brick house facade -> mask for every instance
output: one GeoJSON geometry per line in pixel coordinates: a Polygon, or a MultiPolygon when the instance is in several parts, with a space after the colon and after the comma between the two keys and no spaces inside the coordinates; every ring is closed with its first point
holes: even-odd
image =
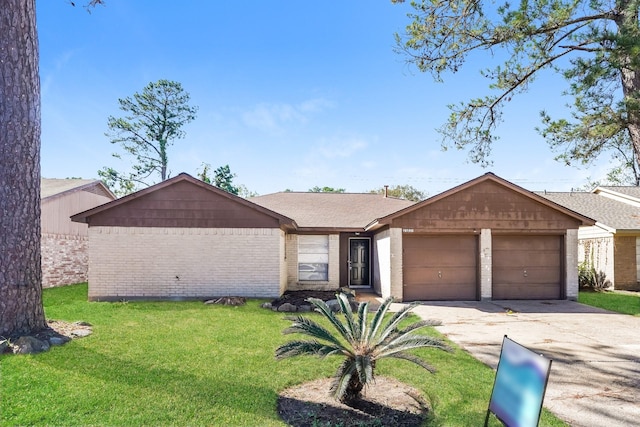
{"type": "Polygon", "coordinates": [[[41,248],[42,282],[44,288],[60,286],[88,281],[88,229],[86,225],[72,222],[69,217],[80,210],[85,210],[111,201],[116,198],[100,181],[94,180],[72,179],[41,179],[41,248]]]}
{"type": "Polygon", "coordinates": [[[335,290],[339,287],[367,289],[384,297],[393,296],[397,301],[454,299],[458,300],[503,299],[575,299],[577,295],[577,230],[580,225],[593,225],[594,221],[490,174],[485,175],[419,203],[374,194],[285,192],[242,199],[185,174],[181,174],[161,183],[101,206],[74,215],[71,220],[89,225],[89,299],[99,301],[142,299],[201,299],[220,296],[277,297],[287,290],[335,290]]]}

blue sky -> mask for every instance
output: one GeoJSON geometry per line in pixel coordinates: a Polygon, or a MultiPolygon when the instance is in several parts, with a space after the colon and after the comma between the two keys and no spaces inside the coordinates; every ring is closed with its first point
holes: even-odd
{"type": "Polygon", "coordinates": [[[535,131],[542,108],[560,113],[568,100],[562,98],[563,80],[551,74],[543,77],[524,95],[512,102],[498,131],[501,140],[493,147],[493,166],[485,169],[468,161],[466,151],[441,150],[441,136],[434,130],[443,124],[450,112],[445,106],[488,93],[488,83],[479,77],[478,70],[491,64],[489,56],[475,55],[460,74],[446,76],[443,84],[407,65],[404,57],[394,52],[394,35],[409,23],[407,4],[393,5],[389,0],[368,0],[305,2],[288,0],[251,2],[191,0],[182,2],[159,0],[110,0],[90,13],[64,0],[37,0],[42,96],[42,176],[49,178],[81,177],[97,179],[97,171],[105,166],[126,170],[127,163],[110,157],[117,149],[105,135],[108,116],[121,116],[117,100],[132,95],[154,80],[165,79],[179,81],[199,108],[197,119],[185,127],[186,137],[170,148],[169,167],[173,175],[183,172],[195,175],[204,161],[215,167],[229,163],[236,182],[261,195],[286,189],[305,191],[316,185],[346,188],[349,192],[361,192],[387,185],[408,184],[433,195],[490,171],[530,190],[566,191],[584,185],[587,178],[600,179],[606,171],[605,162],[588,169],[578,169],[558,163],[545,141],[535,131]]]}

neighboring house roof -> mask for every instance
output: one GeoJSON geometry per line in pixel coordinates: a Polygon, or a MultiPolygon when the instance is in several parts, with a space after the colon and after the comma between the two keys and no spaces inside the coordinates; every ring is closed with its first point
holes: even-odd
{"type": "Polygon", "coordinates": [[[379,218],[367,225],[367,229],[372,230],[391,223],[395,219],[412,212],[435,203],[456,193],[461,192],[481,183],[491,181],[533,200],[575,219],[582,223],[582,225],[592,225],[596,222],[585,214],[577,212],[534,193],[505,180],[490,172],[488,173],[420,202],[401,210],[379,218]]]}
{"type": "Polygon", "coordinates": [[[640,187],[632,187],[628,186],[624,187],[620,186],[615,187],[613,186],[605,186],[603,187],[598,187],[593,190],[593,193],[597,194],[604,197],[608,198],[631,205],[636,207],[640,207],[640,187]]]}
{"type": "Polygon", "coordinates": [[[61,195],[65,193],[90,189],[92,187],[97,187],[102,193],[115,199],[115,196],[101,181],[93,179],[53,179],[41,178],[41,199],[43,200],[52,197],[61,195]]]}
{"type": "Polygon", "coordinates": [[[361,230],[374,219],[385,216],[414,204],[416,202],[369,193],[346,193],[280,192],[251,198],[248,200],[294,219],[299,228],[351,229],[361,230]]]}
{"type": "MultiPolygon", "coordinates": [[[[139,226],[144,226],[152,223],[173,221],[175,226],[194,226],[191,224],[219,222],[219,218],[213,218],[209,216],[201,218],[192,218],[176,211],[176,209],[189,209],[193,211],[203,211],[218,215],[222,214],[231,220],[238,219],[233,217],[233,213],[225,210],[213,212],[209,212],[198,200],[164,200],[157,201],[157,195],[162,194],[162,190],[168,189],[174,185],[189,189],[198,189],[199,193],[230,203],[234,206],[240,206],[249,211],[270,217],[283,227],[296,227],[293,220],[281,214],[215,187],[185,173],[180,174],[157,184],[102,205],[77,214],[71,217],[72,221],[92,224],[92,217],[102,220],[111,213],[130,206],[137,206],[133,209],[142,209],[140,218],[132,218],[133,222],[140,221],[139,226]],[[159,210],[157,206],[162,206],[165,212],[149,212],[159,210]],[[178,217],[174,218],[169,215],[178,213],[178,217]],[[144,204],[144,200],[149,201],[148,205],[144,204]],[[170,214],[165,218],[164,213],[170,214]],[[182,202],[183,208],[178,206],[182,202]]],[[[128,218],[117,215],[107,220],[120,225],[129,225],[128,218]]]]}
{"type": "Polygon", "coordinates": [[[613,232],[630,231],[635,231],[640,230],[640,208],[608,197],[604,197],[598,193],[588,192],[543,192],[539,193],[543,197],[577,212],[595,219],[598,225],[613,232]]]}

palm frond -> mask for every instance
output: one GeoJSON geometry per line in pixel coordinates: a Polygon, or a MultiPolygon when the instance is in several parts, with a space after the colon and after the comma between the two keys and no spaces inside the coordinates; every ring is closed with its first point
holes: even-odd
{"type": "Polygon", "coordinates": [[[397,352],[386,357],[390,357],[409,361],[422,367],[431,373],[435,373],[436,369],[425,361],[419,357],[409,353],[401,352],[397,352]]]}
{"type": "Polygon", "coordinates": [[[442,322],[438,320],[428,319],[424,319],[426,320],[420,320],[413,323],[398,332],[402,333],[407,333],[421,328],[428,327],[441,326],[442,322]]]}
{"type": "Polygon", "coordinates": [[[418,305],[416,304],[410,304],[402,307],[399,311],[395,313],[383,327],[378,337],[379,343],[385,340],[387,336],[397,329],[398,324],[418,305]]]}
{"type": "Polygon", "coordinates": [[[355,364],[357,372],[359,379],[362,384],[367,384],[373,381],[373,365],[374,361],[370,354],[363,355],[356,355],[355,360],[355,364]]]}
{"type": "Polygon", "coordinates": [[[369,302],[364,302],[359,304],[358,309],[358,319],[359,339],[361,340],[367,336],[367,326],[368,310],[369,302]]]}
{"type": "Polygon", "coordinates": [[[342,354],[343,352],[341,347],[328,345],[325,343],[321,343],[317,341],[291,341],[277,348],[275,354],[276,359],[280,360],[281,359],[303,355],[311,355],[323,358],[330,355],[338,354],[342,354]]]}
{"type": "Polygon", "coordinates": [[[376,312],[372,321],[371,324],[367,339],[368,341],[372,341],[374,336],[376,335],[384,318],[384,317],[393,301],[393,297],[387,297],[382,303],[376,312]]]}
{"type": "Polygon", "coordinates": [[[401,330],[396,329],[392,331],[381,341],[377,344],[384,346],[402,336],[415,336],[414,332],[422,328],[436,326],[440,323],[429,320],[422,320],[414,323],[401,330]]]}
{"type": "Polygon", "coordinates": [[[446,351],[451,351],[452,349],[441,340],[436,338],[420,335],[403,335],[397,337],[392,341],[379,346],[376,350],[376,355],[378,358],[387,357],[391,354],[421,348],[437,348],[446,351]]]}
{"type": "Polygon", "coordinates": [[[350,378],[356,371],[354,359],[348,358],[343,361],[343,362],[338,369],[335,374],[330,388],[331,393],[335,398],[340,400],[345,393],[349,383],[350,378]]]}
{"type": "Polygon", "coordinates": [[[282,334],[289,334],[298,333],[309,336],[320,340],[324,340],[339,346],[342,346],[341,341],[333,334],[323,326],[308,318],[303,316],[297,316],[292,318],[293,324],[289,327],[283,330],[282,334]]]}
{"type": "Polygon", "coordinates": [[[336,316],[331,309],[325,302],[320,299],[314,298],[308,298],[307,301],[317,308],[320,313],[324,315],[330,322],[333,326],[340,334],[344,339],[349,340],[350,336],[351,336],[340,320],[336,316]]]}
{"type": "Polygon", "coordinates": [[[350,336],[346,339],[350,342],[354,342],[359,341],[359,336],[358,338],[359,331],[356,326],[352,310],[350,304],[346,295],[342,293],[338,293],[336,297],[342,313],[344,314],[347,325],[346,331],[350,336]]]}

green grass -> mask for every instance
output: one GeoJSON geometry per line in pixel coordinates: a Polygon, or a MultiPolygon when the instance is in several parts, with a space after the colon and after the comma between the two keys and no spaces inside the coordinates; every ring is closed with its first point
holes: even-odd
{"type": "Polygon", "coordinates": [[[629,315],[640,316],[640,293],[635,293],[603,292],[581,291],[578,298],[578,302],[592,306],[629,315]]]}
{"type": "MultiPolygon", "coordinates": [[[[259,308],[261,301],[251,300],[243,307],[208,305],[196,302],[151,302],[99,303],[86,301],[87,289],[86,284],[44,290],[44,301],[47,318],[70,321],[85,320],[94,326],[94,334],[41,354],[24,356],[4,355],[0,357],[0,425],[126,426],[131,425],[283,426],[275,410],[278,392],[292,385],[331,375],[337,367],[338,359],[294,358],[276,362],[274,350],[290,338],[280,333],[289,323],[282,314],[259,308]]],[[[381,360],[378,365],[378,374],[392,376],[419,388],[431,401],[435,409],[428,426],[459,426],[482,425],[494,377],[493,371],[459,349],[452,354],[435,350],[422,350],[417,353],[434,363],[439,372],[433,375],[405,361],[381,360]]],[[[546,412],[542,416],[541,426],[565,425],[546,412]]],[[[500,426],[494,418],[490,425],[500,426]]]]}

